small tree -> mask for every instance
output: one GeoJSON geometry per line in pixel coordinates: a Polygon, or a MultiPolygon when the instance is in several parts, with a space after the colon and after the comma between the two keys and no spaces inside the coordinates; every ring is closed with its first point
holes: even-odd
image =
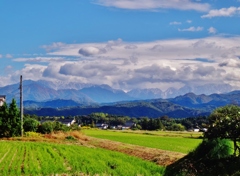
{"type": "Polygon", "coordinates": [[[234,145],[234,156],[237,156],[237,150],[239,154],[240,152],[240,148],[237,142],[240,138],[240,107],[235,105],[230,105],[222,107],[216,109],[209,117],[209,127],[207,132],[205,132],[204,136],[209,139],[223,138],[232,140],[234,145]]]}

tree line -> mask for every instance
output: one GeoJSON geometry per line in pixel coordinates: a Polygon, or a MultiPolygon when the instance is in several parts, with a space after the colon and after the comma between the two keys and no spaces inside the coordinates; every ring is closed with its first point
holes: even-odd
{"type": "Polygon", "coordinates": [[[136,125],[131,128],[137,130],[158,130],[177,131],[192,130],[195,128],[202,129],[207,127],[208,121],[206,116],[199,117],[181,118],[177,119],[175,118],[171,118],[167,116],[164,116],[156,118],[143,117],[137,118],[125,116],[118,115],[114,115],[100,112],[101,113],[92,113],[88,115],[70,116],[65,117],[63,116],[59,117],[53,116],[54,117],[44,116],[28,115],[24,115],[27,117],[36,119],[40,121],[43,120],[56,121],[59,119],[65,119],[63,118],[71,119],[75,119],[77,124],[81,126],[86,126],[93,127],[93,128],[97,126],[97,124],[104,124],[108,125],[109,130],[110,129],[119,125],[124,126],[127,122],[131,122],[136,125]]]}
{"type": "MultiPolygon", "coordinates": [[[[180,131],[192,129],[197,127],[200,128],[204,128],[207,124],[207,117],[202,117],[178,119],[174,119],[167,116],[163,116],[158,118],[151,118],[145,117],[137,118],[125,116],[114,115],[100,112],[101,113],[94,113],[87,115],[62,117],[56,117],[29,115],[25,114],[23,120],[23,128],[24,132],[29,132],[50,133],[54,131],[68,131],[72,129],[79,129],[78,125],[79,126],[85,126],[96,127],[96,124],[102,123],[107,124],[109,128],[120,125],[125,125],[129,121],[133,122],[134,126],[130,127],[133,129],[146,130],[159,130],[180,131]],[[76,125],[68,127],[57,120],[65,118],[76,120],[76,125]],[[46,121],[42,123],[41,121],[46,121]]],[[[15,100],[13,99],[9,105],[5,103],[0,108],[0,136],[9,137],[16,136],[20,136],[21,132],[21,126],[20,111],[17,105],[15,100]]]]}
{"type": "MultiPolygon", "coordinates": [[[[21,124],[20,111],[18,107],[17,106],[15,99],[13,99],[11,103],[9,105],[5,102],[1,107],[0,105],[0,137],[11,137],[20,136],[21,134],[21,124]]],[[[23,123],[23,128],[24,132],[35,132],[44,133],[42,134],[50,133],[54,131],[68,131],[74,129],[79,129],[78,126],[73,126],[69,127],[57,121],[47,121],[41,124],[38,117],[34,115],[33,116],[25,115],[24,114],[23,123]]]]}

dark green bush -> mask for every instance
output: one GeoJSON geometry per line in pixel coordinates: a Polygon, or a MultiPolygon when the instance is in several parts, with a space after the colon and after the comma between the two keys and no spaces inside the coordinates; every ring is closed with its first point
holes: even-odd
{"type": "Polygon", "coordinates": [[[24,122],[23,127],[25,132],[36,132],[38,128],[39,124],[40,125],[39,121],[36,120],[32,118],[24,118],[24,122]]]}
{"type": "Polygon", "coordinates": [[[60,122],[56,121],[55,123],[54,121],[54,129],[52,130],[57,131],[65,131],[63,132],[68,131],[69,131],[70,128],[69,127],[65,125],[60,122]]]}
{"type": "Polygon", "coordinates": [[[67,126],[57,121],[47,121],[43,123],[39,126],[38,131],[39,132],[45,134],[51,133],[55,131],[63,131],[65,132],[70,130],[70,127],[67,126]]]}
{"type": "Polygon", "coordinates": [[[54,130],[55,123],[50,121],[47,121],[43,123],[39,126],[38,131],[39,132],[45,134],[52,133],[54,130]]]}
{"type": "Polygon", "coordinates": [[[193,152],[194,157],[198,158],[207,157],[205,158],[218,159],[225,158],[229,156],[233,153],[233,146],[231,141],[226,139],[222,139],[216,138],[218,139],[210,140],[204,140],[193,152]]]}
{"type": "Polygon", "coordinates": [[[219,139],[219,138],[212,140],[204,140],[195,150],[191,152],[187,155],[176,162],[166,167],[165,176],[171,176],[175,175],[188,176],[192,175],[197,176],[228,175],[232,175],[239,172],[239,164],[240,158],[236,157],[233,157],[232,153],[233,151],[233,145],[231,141],[226,139],[219,139]]]}

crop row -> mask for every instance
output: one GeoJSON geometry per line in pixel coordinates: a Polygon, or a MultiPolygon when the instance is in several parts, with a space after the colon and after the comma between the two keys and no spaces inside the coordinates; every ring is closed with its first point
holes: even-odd
{"type": "Polygon", "coordinates": [[[32,142],[0,141],[0,175],[35,175],[70,174],[70,175],[84,173],[90,175],[160,175],[164,172],[164,168],[156,165],[152,163],[145,161],[119,153],[97,148],[91,148],[74,145],[53,144],[36,142],[32,142]]]}

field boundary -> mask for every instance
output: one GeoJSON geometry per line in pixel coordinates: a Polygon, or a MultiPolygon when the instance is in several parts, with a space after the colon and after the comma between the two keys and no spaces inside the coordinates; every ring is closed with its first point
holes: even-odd
{"type": "Polygon", "coordinates": [[[101,139],[93,137],[89,137],[89,139],[88,144],[113,151],[117,151],[122,153],[140,158],[144,160],[150,161],[162,166],[167,166],[186,156],[187,155],[182,153],[158,149],[145,147],[136,145],[113,141],[105,139],[101,139]]]}

